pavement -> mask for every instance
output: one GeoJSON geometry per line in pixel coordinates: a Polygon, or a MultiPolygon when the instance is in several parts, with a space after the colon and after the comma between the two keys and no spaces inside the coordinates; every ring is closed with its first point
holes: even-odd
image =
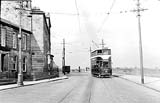
{"type": "Polygon", "coordinates": [[[68,79],[68,77],[64,75],[65,76],[58,77],[56,78],[46,79],[35,81],[23,81],[23,86],[19,86],[16,84],[0,85],[0,91],[3,90],[16,88],[21,87],[33,85],[41,83],[49,82],[54,81],[66,79],[68,79]]]}
{"type": "Polygon", "coordinates": [[[142,86],[152,89],[158,92],[160,92],[160,78],[156,77],[154,77],[144,76],[144,84],[141,83],[141,76],[139,75],[128,75],[114,74],[115,75],[116,75],[121,78],[135,83],[142,86]]]}

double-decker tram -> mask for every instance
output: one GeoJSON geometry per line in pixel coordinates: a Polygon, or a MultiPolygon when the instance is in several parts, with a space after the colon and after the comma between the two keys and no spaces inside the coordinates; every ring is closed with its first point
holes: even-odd
{"type": "Polygon", "coordinates": [[[91,52],[91,73],[93,76],[104,77],[108,77],[112,75],[112,71],[111,60],[111,49],[105,48],[101,48],[103,49],[98,49],[91,52]]]}

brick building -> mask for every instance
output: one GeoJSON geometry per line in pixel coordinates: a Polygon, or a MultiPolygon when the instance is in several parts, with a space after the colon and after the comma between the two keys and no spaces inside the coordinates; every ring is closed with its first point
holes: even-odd
{"type": "MultiPolygon", "coordinates": [[[[51,35],[50,30],[51,26],[50,19],[49,15],[46,15],[45,12],[41,11],[40,9],[34,8],[32,10],[31,4],[31,0],[23,0],[23,7],[25,10],[23,11],[22,20],[22,28],[31,32],[32,32],[31,37],[31,74],[34,80],[46,78],[50,76],[48,65],[50,61],[50,59],[49,61],[51,49],[50,36],[51,35]],[[26,10],[28,11],[25,11],[26,10]]],[[[16,9],[14,9],[19,7],[19,1],[21,0],[4,0],[2,1],[1,2],[1,18],[3,18],[9,21],[13,21],[14,24],[19,25],[19,11],[16,9]],[[14,17],[14,22],[13,20],[14,17]]]]}
{"type": "MultiPolygon", "coordinates": [[[[0,78],[17,78],[18,68],[18,50],[19,52],[18,39],[19,27],[16,25],[6,20],[1,18],[0,21],[0,78]]],[[[31,64],[30,60],[31,56],[30,57],[31,44],[30,40],[31,32],[24,29],[22,29],[22,70],[23,68],[24,79],[28,79],[31,78],[31,64]]]]}

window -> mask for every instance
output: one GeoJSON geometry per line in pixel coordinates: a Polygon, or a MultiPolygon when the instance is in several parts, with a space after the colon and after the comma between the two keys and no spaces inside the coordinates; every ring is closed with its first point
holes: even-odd
{"type": "Polygon", "coordinates": [[[4,71],[8,71],[8,65],[9,67],[8,62],[9,57],[8,59],[8,54],[1,54],[1,69],[4,73],[4,71]]]}
{"type": "Polygon", "coordinates": [[[17,70],[17,56],[14,56],[13,59],[13,70],[17,70]]]}
{"type": "Polygon", "coordinates": [[[13,48],[15,48],[16,50],[17,46],[17,37],[15,31],[13,34],[13,48]]]}
{"type": "Polygon", "coordinates": [[[6,38],[7,30],[5,28],[1,28],[1,46],[6,46],[6,38]]]}
{"type": "Polygon", "coordinates": [[[26,72],[26,57],[24,57],[23,60],[22,64],[23,68],[23,72],[26,72]]]}
{"type": "Polygon", "coordinates": [[[102,53],[102,50],[98,50],[97,53],[102,53]]]}
{"type": "Polygon", "coordinates": [[[26,50],[27,46],[27,42],[26,44],[27,40],[27,38],[26,34],[23,34],[22,37],[22,49],[25,50],[26,50]]]}
{"type": "Polygon", "coordinates": [[[1,24],[0,26],[0,46],[1,44],[1,32],[2,28],[1,30],[2,26],[1,24]]]}
{"type": "Polygon", "coordinates": [[[109,49],[105,49],[104,52],[104,54],[109,55],[111,55],[111,50],[109,49]]]}

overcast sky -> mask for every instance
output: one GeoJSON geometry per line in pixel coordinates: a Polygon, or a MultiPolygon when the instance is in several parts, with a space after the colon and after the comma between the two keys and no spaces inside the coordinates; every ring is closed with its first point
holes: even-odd
{"type": "MultiPolygon", "coordinates": [[[[100,44],[103,37],[105,44],[105,46],[112,49],[112,57],[113,67],[139,67],[139,42],[138,29],[138,25],[136,13],[131,12],[127,12],[137,8],[136,7],[137,0],[76,0],[77,4],[78,12],[77,11],[75,3],[75,0],[33,0],[33,6],[38,6],[42,10],[46,12],[50,12],[52,28],[51,40],[52,42],[52,52],[55,56],[55,61],[61,68],[62,62],[62,39],[65,38],[66,42],[66,65],[71,65],[72,68],[78,68],[78,66],[85,67],[90,65],[89,56],[89,47],[91,46],[93,50],[97,47],[92,43],[92,39],[95,43],[100,44]],[[79,16],[75,14],[79,13],[79,16]],[[108,11],[110,14],[108,15],[108,11]],[[123,12],[128,11],[125,13],[123,12]]],[[[160,68],[160,45],[159,47],[160,41],[160,11],[160,1],[156,0],[141,0],[141,7],[149,10],[142,12],[141,20],[142,32],[143,53],[144,57],[144,67],[155,68],[160,68]]]]}

